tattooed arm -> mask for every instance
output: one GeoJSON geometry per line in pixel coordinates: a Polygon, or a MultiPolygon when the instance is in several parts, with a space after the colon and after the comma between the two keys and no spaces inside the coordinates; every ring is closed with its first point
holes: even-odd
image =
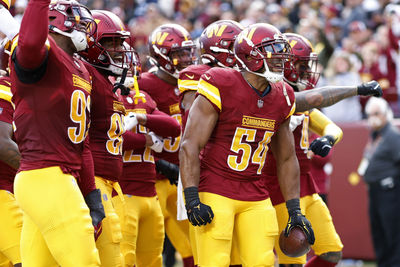
{"type": "Polygon", "coordinates": [[[358,95],[369,96],[374,96],[378,97],[382,96],[382,90],[378,82],[374,81],[369,81],[371,82],[363,83],[357,86],[328,86],[300,92],[295,92],[296,100],[296,112],[302,112],[316,108],[321,108],[325,107],[330,106],[346,98],[358,95]]]}
{"type": "Polygon", "coordinates": [[[346,98],[358,95],[357,94],[357,86],[327,86],[325,87],[317,88],[312,90],[308,90],[300,92],[295,92],[296,102],[296,112],[302,112],[316,108],[321,108],[325,107],[330,106],[346,98]]]}
{"type": "Polygon", "coordinates": [[[17,170],[19,167],[20,159],[21,157],[18,148],[17,144],[12,140],[13,131],[12,126],[11,124],[1,121],[0,122],[0,160],[17,170]]]}

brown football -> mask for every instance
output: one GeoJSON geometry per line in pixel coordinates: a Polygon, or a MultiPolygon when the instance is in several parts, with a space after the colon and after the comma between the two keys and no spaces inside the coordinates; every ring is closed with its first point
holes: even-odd
{"type": "Polygon", "coordinates": [[[279,239],[279,245],[283,253],[288,256],[293,257],[299,257],[303,255],[308,253],[310,250],[310,245],[307,240],[307,238],[305,234],[301,228],[296,226],[290,232],[288,237],[285,237],[284,232],[283,230],[281,233],[279,239]]]}

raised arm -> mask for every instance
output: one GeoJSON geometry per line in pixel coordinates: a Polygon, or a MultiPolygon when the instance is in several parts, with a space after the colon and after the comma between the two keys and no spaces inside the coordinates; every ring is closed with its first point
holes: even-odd
{"type": "Polygon", "coordinates": [[[24,14],[21,24],[18,40],[18,47],[16,53],[16,61],[21,68],[33,70],[39,68],[44,61],[47,53],[47,48],[45,44],[48,36],[49,15],[48,15],[50,0],[30,0],[24,14]]]}
{"type": "Polygon", "coordinates": [[[382,90],[378,82],[374,81],[371,81],[367,83],[363,83],[357,86],[328,86],[300,92],[295,92],[296,100],[296,112],[302,112],[316,108],[321,108],[325,107],[330,106],[342,100],[353,96],[360,95],[369,96],[369,95],[378,97],[382,96],[382,90]]]}

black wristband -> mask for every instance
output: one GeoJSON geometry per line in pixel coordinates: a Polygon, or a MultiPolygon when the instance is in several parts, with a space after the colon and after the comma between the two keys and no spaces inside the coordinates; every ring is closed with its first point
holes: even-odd
{"type": "Polygon", "coordinates": [[[193,186],[191,187],[185,188],[184,191],[186,205],[188,205],[193,201],[195,200],[199,200],[198,187],[193,186]]]}
{"type": "Polygon", "coordinates": [[[286,206],[288,210],[288,213],[291,214],[297,212],[299,212],[301,210],[300,207],[300,200],[297,198],[293,198],[295,199],[291,199],[287,201],[286,202],[286,206]]]}
{"type": "Polygon", "coordinates": [[[100,209],[102,208],[102,204],[101,195],[100,189],[96,189],[92,191],[85,197],[85,201],[90,210],[95,209],[100,209]]]}

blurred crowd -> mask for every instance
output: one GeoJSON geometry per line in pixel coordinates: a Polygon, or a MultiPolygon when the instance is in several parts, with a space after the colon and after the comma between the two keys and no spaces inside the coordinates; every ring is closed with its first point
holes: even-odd
{"type": "MultiPolygon", "coordinates": [[[[158,0],[80,0],[91,9],[107,9],[118,15],[126,24],[132,33],[134,45],[141,58],[143,70],[149,69],[147,43],[148,35],[159,25],[171,22],[180,24],[190,31],[193,39],[198,38],[205,27],[216,20],[225,19],[236,20],[245,26],[259,22],[269,22],[284,32],[297,32],[310,40],[319,56],[321,76],[318,86],[331,85],[356,85],[361,81],[378,80],[384,90],[384,97],[390,104],[396,117],[400,117],[399,97],[400,91],[400,56],[399,52],[400,30],[400,1],[376,0],[325,0],[321,1],[305,0],[158,0]]],[[[366,117],[363,111],[367,99],[356,96],[343,101],[323,111],[335,122],[347,122],[356,121],[366,117]]],[[[28,0],[15,0],[11,11],[19,20],[22,16],[28,0]]]]}

